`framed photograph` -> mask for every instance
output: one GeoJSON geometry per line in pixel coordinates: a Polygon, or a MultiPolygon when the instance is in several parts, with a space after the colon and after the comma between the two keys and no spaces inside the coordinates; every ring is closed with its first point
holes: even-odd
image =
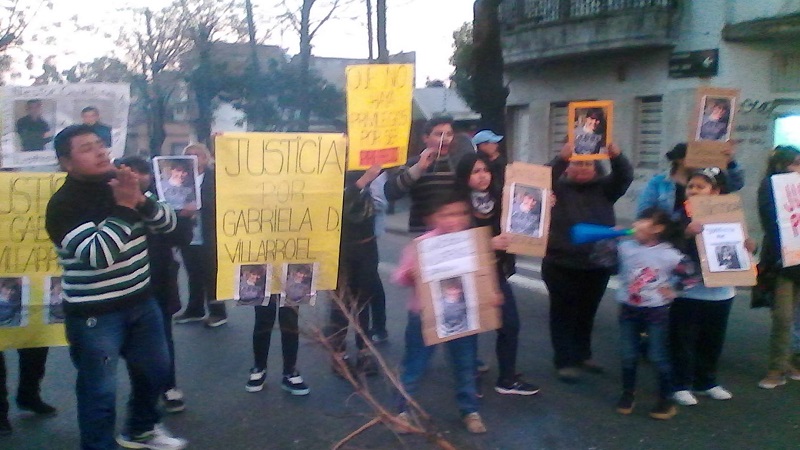
{"type": "Polygon", "coordinates": [[[720,141],[725,142],[729,141],[731,132],[730,125],[732,122],[736,104],[736,97],[731,97],[704,95],[702,98],[698,116],[698,121],[695,140],[700,141],[720,141]]]}
{"type": "Polygon", "coordinates": [[[547,208],[547,196],[545,196],[546,189],[534,186],[526,185],[519,183],[511,183],[509,200],[509,204],[506,206],[511,213],[507,215],[507,219],[503,231],[510,233],[536,238],[541,238],[544,230],[544,214],[541,212],[547,208]]]}
{"type": "Polygon", "coordinates": [[[154,176],[158,198],[177,210],[181,210],[187,207],[201,208],[200,193],[200,184],[198,180],[198,165],[196,156],[169,156],[153,158],[154,176]]]}
{"type": "Polygon", "coordinates": [[[574,146],[574,153],[572,159],[579,160],[587,160],[608,159],[607,145],[612,142],[613,128],[613,101],[591,101],[589,102],[571,102],[568,106],[568,142],[574,146]]]}
{"type": "Polygon", "coordinates": [[[473,276],[469,274],[440,280],[430,284],[436,321],[436,332],[439,339],[450,338],[465,333],[470,334],[480,329],[479,316],[479,304],[473,276]]]}
{"type": "Polygon", "coordinates": [[[65,317],[63,307],[63,302],[62,277],[46,277],[44,281],[44,301],[45,309],[44,320],[45,324],[63,324],[65,317]]]}
{"type": "Polygon", "coordinates": [[[30,287],[28,277],[0,277],[0,328],[7,327],[22,327],[27,326],[29,313],[28,309],[30,302],[30,287]]]}
{"type": "Polygon", "coordinates": [[[269,300],[269,292],[271,276],[272,275],[271,266],[267,264],[262,265],[252,264],[246,265],[239,265],[236,274],[234,296],[238,306],[246,306],[265,305],[269,300]]]}
{"type": "Polygon", "coordinates": [[[750,259],[744,246],[745,235],[741,223],[710,223],[704,225],[702,234],[709,265],[709,271],[714,272],[744,271],[750,269],[750,259]]]}
{"type": "Polygon", "coordinates": [[[319,272],[319,263],[296,263],[294,264],[284,264],[282,276],[281,280],[282,284],[280,306],[298,306],[302,304],[314,305],[316,300],[316,282],[319,272]]]}

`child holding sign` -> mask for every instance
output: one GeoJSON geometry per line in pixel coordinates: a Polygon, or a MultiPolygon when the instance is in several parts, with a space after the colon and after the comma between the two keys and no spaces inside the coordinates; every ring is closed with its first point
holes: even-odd
{"type": "MultiPolygon", "coordinates": [[[[708,287],[703,283],[699,283],[674,300],[670,313],[670,342],[674,372],[675,391],[673,398],[678,404],[686,406],[696,405],[698,401],[694,394],[705,396],[717,400],[726,400],[732,398],[732,394],[717,383],[716,376],[718,361],[722,351],[730,311],[735,294],[735,287],[708,287]]],[[[718,195],[725,189],[722,172],[717,168],[707,168],[695,172],[690,176],[686,188],[686,198],[701,195],[718,195]]],[[[684,210],[682,220],[686,228],[687,241],[685,245],[685,250],[699,267],[700,259],[694,237],[702,232],[703,226],[691,218],[691,212],[684,210]]],[[[751,252],[754,248],[754,243],[747,238],[744,246],[751,252]]]]}

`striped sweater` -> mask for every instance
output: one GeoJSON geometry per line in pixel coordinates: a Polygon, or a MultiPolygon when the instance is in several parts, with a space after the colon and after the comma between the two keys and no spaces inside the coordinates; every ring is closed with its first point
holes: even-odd
{"type": "Polygon", "coordinates": [[[64,270],[62,284],[64,295],[64,310],[67,315],[91,316],[119,310],[150,297],[150,273],[146,234],[148,230],[156,233],[172,231],[176,225],[175,211],[148,192],[145,204],[136,210],[116,205],[112,191],[105,181],[82,181],[68,176],[64,184],[53,196],[48,204],[46,214],[46,225],[47,231],[56,248],[60,263],[64,270]]]}
{"type": "Polygon", "coordinates": [[[437,159],[424,173],[415,173],[414,165],[418,162],[419,156],[409,160],[406,165],[398,169],[389,176],[384,189],[386,198],[391,201],[400,200],[406,193],[410,193],[411,203],[409,214],[409,232],[423,232],[428,230],[424,220],[426,214],[430,213],[430,203],[436,194],[449,189],[454,189],[455,183],[455,161],[448,156],[443,156],[437,159]]]}

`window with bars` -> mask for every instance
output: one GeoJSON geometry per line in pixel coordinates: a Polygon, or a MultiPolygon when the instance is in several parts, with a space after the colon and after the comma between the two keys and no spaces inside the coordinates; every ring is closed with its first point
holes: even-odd
{"type": "Polygon", "coordinates": [[[663,98],[660,94],[655,96],[649,96],[637,97],[636,101],[637,109],[635,137],[634,141],[636,160],[636,167],[644,169],[658,169],[661,156],[663,152],[663,98]]]}
{"type": "Polygon", "coordinates": [[[550,157],[554,157],[558,155],[565,143],[568,132],[568,102],[554,102],[550,104],[549,117],[549,131],[550,157]]]}
{"type": "Polygon", "coordinates": [[[771,90],[774,92],[791,92],[800,90],[800,53],[775,53],[772,58],[771,69],[771,90]]]}

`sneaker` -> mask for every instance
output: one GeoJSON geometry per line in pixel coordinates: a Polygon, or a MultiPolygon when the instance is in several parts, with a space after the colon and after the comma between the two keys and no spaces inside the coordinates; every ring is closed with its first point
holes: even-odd
{"type": "Polygon", "coordinates": [[[370,334],[370,338],[374,344],[379,344],[384,343],[388,341],[388,334],[386,330],[382,330],[384,331],[371,331],[370,334]]]}
{"type": "Polygon", "coordinates": [[[0,415],[0,436],[6,436],[11,435],[13,430],[11,425],[6,415],[2,415],[1,417],[0,415]]]}
{"type": "Polygon", "coordinates": [[[575,383],[580,380],[580,375],[578,369],[574,367],[565,367],[557,370],[557,376],[560,381],[567,383],[575,383]]]}
{"type": "Polygon", "coordinates": [[[378,368],[377,363],[373,355],[366,351],[367,352],[361,351],[358,356],[356,363],[356,370],[357,372],[369,377],[378,375],[378,368]]]}
{"type": "Polygon", "coordinates": [[[792,368],[786,374],[786,376],[792,380],[796,381],[800,381],[800,369],[792,368]]]}
{"type": "Polygon", "coordinates": [[[201,321],[205,319],[205,315],[191,315],[186,313],[182,313],[173,317],[174,323],[179,324],[183,324],[193,322],[201,321]]]}
{"type": "Polygon", "coordinates": [[[501,394],[506,394],[528,396],[537,394],[540,390],[538,386],[526,382],[518,376],[514,379],[506,382],[498,381],[495,387],[495,391],[501,394]]]}
{"type": "Polygon", "coordinates": [[[396,434],[403,435],[410,434],[413,426],[411,422],[411,418],[407,412],[403,411],[404,412],[399,413],[395,418],[396,423],[393,424],[393,429],[396,434]]]}
{"type": "Polygon", "coordinates": [[[618,401],[616,406],[616,410],[619,414],[628,415],[632,413],[634,408],[635,402],[635,393],[632,391],[623,391],[623,393],[618,401]]]}
{"type": "Polygon", "coordinates": [[[473,434],[482,434],[488,432],[480,416],[477,412],[473,412],[466,415],[462,419],[468,431],[473,434]]]}
{"type": "Polygon", "coordinates": [[[783,373],[779,371],[769,371],[765,377],[758,384],[759,387],[765,389],[772,389],[786,384],[786,379],[783,373]]]}
{"type": "Polygon", "coordinates": [[[183,395],[182,391],[176,388],[172,388],[167,391],[163,394],[162,399],[164,406],[164,410],[168,413],[176,413],[181,412],[185,410],[185,404],[183,399],[183,395]]]}
{"type": "Polygon", "coordinates": [[[204,326],[211,328],[215,328],[223,325],[227,323],[228,321],[227,317],[215,316],[210,316],[205,319],[204,326]]]}
{"type": "Polygon", "coordinates": [[[56,408],[48,404],[41,400],[38,395],[34,398],[28,399],[23,399],[17,398],[16,402],[19,409],[23,410],[30,411],[38,415],[52,415],[57,412],[56,408]]]}
{"type": "Polygon", "coordinates": [[[667,420],[673,418],[677,413],[677,408],[671,399],[660,399],[656,406],[652,409],[649,415],[651,418],[659,420],[667,420]]]}
{"type": "Polygon", "coordinates": [[[709,389],[700,391],[695,391],[695,394],[709,397],[715,400],[727,400],[732,398],[732,393],[721,386],[717,385],[709,389]]]}
{"type": "Polygon", "coordinates": [[[310,390],[299,373],[300,372],[295,371],[291,374],[285,375],[284,374],[282,382],[282,389],[296,396],[302,396],[310,394],[310,390]]]}
{"type": "Polygon", "coordinates": [[[480,373],[486,373],[490,370],[490,366],[482,360],[478,359],[476,361],[477,371],[480,373]]]}
{"type": "Polygon", "coordinates": [[[250,371],[249,379],[246,385],[246,392],[258,392],[262,390],[265,382],[266,374],[264,369],[252,368],[250,371]]]}
{"type": "Polygon", "coordinates": [[[586,360],[582,362],[580,368],[584,370],[585,372],[595,374],[601,374],[605,373],[605,368],[597,363],[590,359],[591,360],[586,360]]]}
{"type": "Polygon", "coordinates": [[[188,443],[185,439],[175,437],[169,433],[167,429],[162,424],[156,424],[153,430],[134,437],[121,434],[117,436],[116,440],[119,445],[124,448],[137,449],[164,450],[180,450],[185,449],[188,443]]]}
{"type": "Polygon", "coordinates": [[[358,380],[356,368],[352,363],[349,356],[345,353],[335,353],[331,362],[331,371],[338,377],[344,380],[348,381],[348,373],[354,380],[358,380]]]}
{"type": "Polygon", "coordinates": [[[673,393],[672,397],[675,402],[680,405],[685,406],[692,406],[698,404],[698,400],[690,391],[686,390],[680,390],[673,393]]]}

